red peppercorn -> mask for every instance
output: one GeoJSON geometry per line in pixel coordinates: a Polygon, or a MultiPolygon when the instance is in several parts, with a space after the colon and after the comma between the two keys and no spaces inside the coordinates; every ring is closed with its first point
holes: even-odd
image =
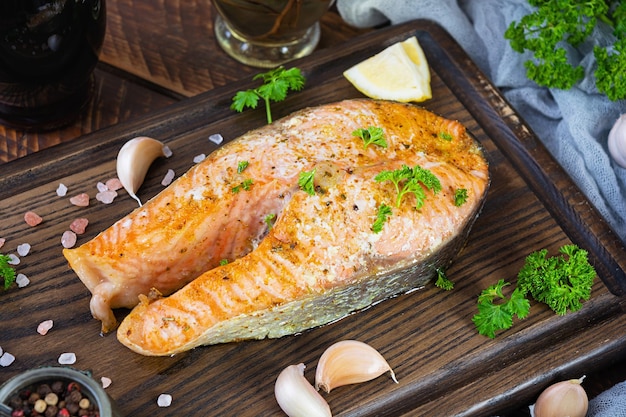
{"type": "Polygon", "coordinates": [[[63,408],[59,410],[57,416],[60,417],[70,417],[70,413],[69,412],[66,408],[63,408]]]}
{"type": "Polygon", "coordinates": [[[24,417],[24,411],[20,409],[21,410],[16,410],[12,411],[11,416],[12,417],[24,417]]]}

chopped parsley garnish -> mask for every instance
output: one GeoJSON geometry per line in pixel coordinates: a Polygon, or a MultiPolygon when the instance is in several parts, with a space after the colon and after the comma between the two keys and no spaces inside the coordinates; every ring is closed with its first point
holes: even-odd
{"type": "Polygon", "coordinates": [[[219,265],[222,266],[227,265],[229,263],[228,259],[222,259],[221,261],[220,259],[219,265]]]}
{"type": "Polygon", "coordinates": [[[238,164],[237,169],[237,173],[241,174],[249,165],[249,162],[247,161],[240,161],[238,164]]]}
{"type": "Polygon", "coordinates": [[[447,277],[444,270],[440,269],[437,269],[437,278],[435,284],[436,287],[446,290],[452,290],[454,286],[454,283],[450,280],[447,277]]]}
{"type": "Polygon", "coordinates": [[[253,80],[261,79],[264,83],[256,88],[237,92],[232,100],[231,109],[241,113],[245,107],[256,108],[260,98],[265,102],[267,123],[272,123],[272,117],[270,105],[270,101],[279,102],[285,99],[289,90],[293,90],[297,91],[303,89],[305,82],[305,78],[301,73],[300,69],[296,67],[287,70],[283,66],[253,76],[253,80]]]}
{"type": "Polygon", "coordinates": [[[360,128],[352,132],[352,136],[358,137],[362,139],[364,143],[364,150],[371,144],[375,144],[384,148],[389,147],[384,136],[384,132],[382,128],[378,127],[371,126],[366,129],[364,128],[360,128]]]}
{"type": "Polygon", "coordinates": [[[232,192],[236,194],[237,193],[239,193],[242,189],[248,191],[249,191],[251,187],[253,184],[253,180],[251,179],[246,179],[243,181],[238,185],[232,188],[232,192]]]}
{"type": "Polygon", "coordinates": [[[315,195],[314,181],[314,177],[316,170],[314,169],[310,171],[304,171],[299,174],[298,184],[301,189],[311,196],[315,195]]]}
{"type": "Polygon", "coordinates": [[[421,208],[426,198],[426,196],[423,186],[437,194],[442,189],[441,184],[438,178],[430,171],[417,166],[413,168],[403,165],[402,168],[391,171],[382,171],[374,178],[376,182],[391,181],[397,190],[396,206],[399,207],[402,200],[405,195],[411,193],[415,195],[416,199],[416,208],[421,208]]]}
{"type": "Polygon", "coordinates": [[[582,306],[582,301],[590,299],[591,289],[596,272],[589,263],[587,257],[588,253],[575,245],[565,245],[560,250],[561,256],[546,257],[547,253],[546,249],[531,253],[526,259],[524,265],[518,274],[517,285],[509,298],[503,294],[503,288],[510,284],[502,280],[482,291],[478,299],[478,313],[472,319],[480,334],[494,338],[496,331],[511,328],[515,314],[519,319],[526,318],[530,308],[530,302],[526,297],[529,292],[536,302],[547,304],[557,315],[563,315],[570,311],[578,311],[582,306]]]}
{"type": "Polygon", "coordinates": [[[437,135],[442,139],[443,139],[447,141],[451,141],[453,139],[452,135],[447,132],[441,132],[437,135]]]}
{"type": "Polygon", "coordinates": [[[392,213],[391,207],[383,203],[379,207],[377,213],[376,221],[372,224],[371,229],[374,233],[380,233],[384,225],[388,218],[392,213]]]}
{"type": "Polygon", "coordinates": [[[5,290],[9,289],[12,284],[15,280],[16,276],[16,270],[8,263],[11,261],[11,257],[8,255],[0,254],[0,276],[3,280],[3,286],[5,290]]]}
{"type": "Polygon", "coordinates": [[[463,188],[459,189],[455,190],[454,198],[454,202],[455,206],[459,207],[461,206],[467,201],[468,195],[467,189],[463,188]]]}
{"type": "Polygon", "coordinates": [[[264,222],[267,226],[269,231],[272,228],[276,217],[276,214],[270,213],[272,214],[267,214],[264,218],[264,222]]]}

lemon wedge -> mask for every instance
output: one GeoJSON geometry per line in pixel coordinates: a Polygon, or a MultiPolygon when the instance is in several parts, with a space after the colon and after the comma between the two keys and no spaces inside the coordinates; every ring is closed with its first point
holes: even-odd
{"type": "Polygon", "coordinates": [[[404,41],[396,43],[388,47],[379,53],[359,63],[345,71],[343,75],[352,85],[362,93],[370,98],[392,100],[400,102],[419,102],[432,98],[432,93],[430,83],[430,71],[425,55],[415,36],[404,41]]]}

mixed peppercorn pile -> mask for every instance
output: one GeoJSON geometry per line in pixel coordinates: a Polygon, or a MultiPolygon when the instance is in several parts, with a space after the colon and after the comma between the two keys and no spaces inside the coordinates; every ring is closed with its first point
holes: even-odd
{"type": "Polygon", "coordinates": [[[22,390],[9,400],[8,406],[12,408],[12,417],[32,417],[36,416],[51,417],[99,417],[99,411],[96,404],[84,393],[80,385],[75,382],[69,382],[58,380],[51,383],[43,383],[22,390]]]}

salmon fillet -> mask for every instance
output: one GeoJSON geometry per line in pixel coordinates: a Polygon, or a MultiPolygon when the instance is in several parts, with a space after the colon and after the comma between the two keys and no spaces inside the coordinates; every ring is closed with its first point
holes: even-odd
{"type": "Polygon", "coordinates": [[[248,133],[218,149],[151,200],[81,247],[63,251],[71,266],[93,294],[90,305],[93,315],[102,321],[104,332],[116,326],[111,308],[135,306],[116,331],[120,342],[143,355],[172,355],[201,345],[287,335],[328,323],[391,296],[423,286],[440,268],[445,267],[460,249],[482,206],[489,183],[488,165],[481,148],[460,123],[445,119],[414,105],[361,99],[304,109],[269,125],[248,133]],[[400,169],[417,166],[430,171],[440,182],[442,190],[436,193],[422,186],[426,199],[418,209],[415,195],[409,194],[396,206],[397,190],[392,182],[373,180],[380,172],[400,169]],[[383,128],[388,147],[365,143],[352,132],[372,126],[383,128]],[[392,212],[379,232],[371,230],[382,204],[387,204],[392,212]],[[314,191],[312,196],[298,185],[301,173],[313,173],[314,191]],[[457,206],[453,195],[460,189],[468,191],[465,203],[457,206]],[[238,170],[244,161],[248,167],[238,170]]]}

